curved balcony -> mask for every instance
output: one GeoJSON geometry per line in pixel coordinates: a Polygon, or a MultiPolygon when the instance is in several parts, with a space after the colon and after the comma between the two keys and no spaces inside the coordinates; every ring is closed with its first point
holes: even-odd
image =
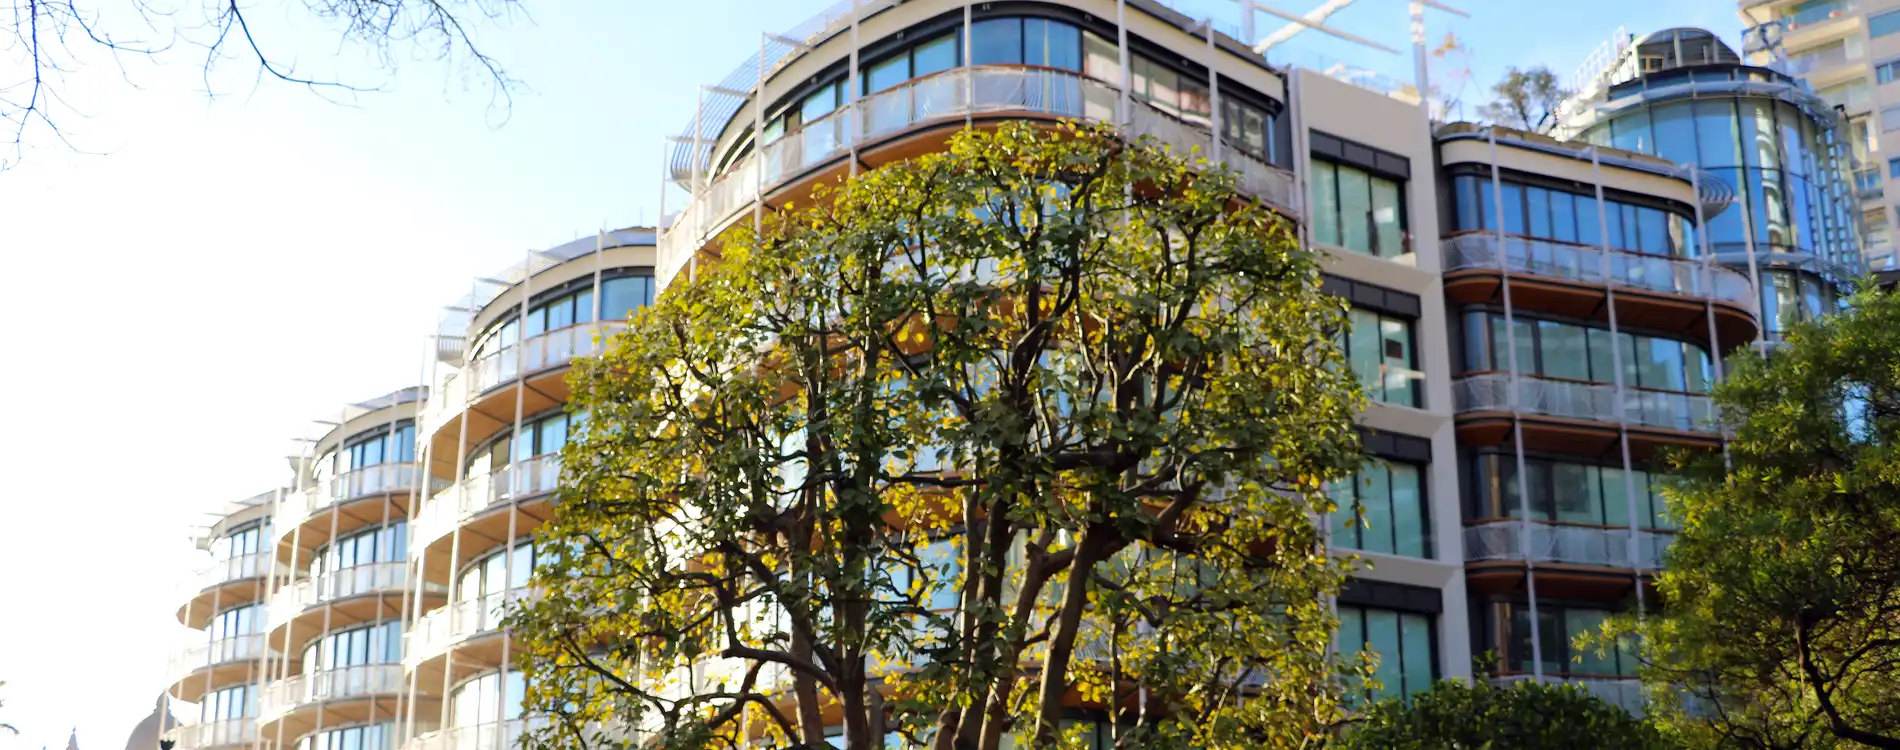
{"type": "Polygon", "coordinates": [[[279,540],[285,538],[318,512],[327,508],[360,499],[391,494],[406,494],[416,489],[417,469],[412,463],[387,463],[350,471],[321,481],[317,486],[284,495],[273,519],[273,536],[279,540]]]}
{"type": "Polygon", "coordinates": [[[276,592],[269,603],[268,620],[270,627],[274,629],[321,605],[336,601],[383,593],[402,594],[407,580],[407,564],[402,562],[379,562],[324,572],[317,576],[299,581],[276,592]]]}
{"type": "Polygon", "coordinates": [[[1512,421],[1523,425],[1522,439],[1528,448],[1594,456],[1614,450],[1620,431],[1628,436],[1635,459],[1646,459],[1663,446],[1711,447],[1719,445],[1722,435],[1718,412],[1709,396],[1687,393],[1624,388],[1620,400],[1615,385],[1489,372],[1458,378],[1452,384],[1460,441],[1469,444],[1498,444],[1513,439],[1512,421]]]}
{"type": "Polygon", "coordinates": [[[267,648],[262,634],[251,634],[192,644],[173,654],[167,665],[166,682],[174,688],[173,697],[186,702],[196,702],[205,690],[222,688],[234,682],[248,678],[263,656],[277,657],[278,652],[267,648]]]}
{"type": "Polygon", "coordinates": [[[1547,676],[1540,679],[1528,674],[1497,676],[1487,678],[1492,684],[1507,687],[1513,683],[1534,681],[1552,685],[1572,684],[1579,685],[1587,692],[1638,717],[1644,716],[1646,701],[1641,682],[1633,678],[1570,678],[1547,676]]]}
{"type": "Polygon", "coordinates": [[[1442,247],[1448,297],[1463,303],[1501,302],[1501,274],[1513,274],[1513,303],[1521,307],[1546,309],[1579,317],[1608,319],[1602,289],[1618,289],[1618,311],[1627,321],[1640,321],[1644,327],[1676,330],[1705,341],[1708,336],[1702,301],[1717,303],[1716,322],[1724,350],[1751,342],[1756,335],[1755,296],[1747,275],[1712,262],[1609,250],[1603,248],[1483,232],[1464,234],[1444,239],[1442,247]]]}
{"type": "Polygon", "coordinates": [[[475,599],[454,602],[423,615],[406,634],[405,666],[410,669],[456,645],[476,637],[499,631],[514,602],[531,600],[536,594],[533,589],[518,588],[505,592],[492,594],[475,599]]]}
{"type": "Polygon", "coordinates": [[[283,575],[289,573],[289,568],[276,560],[267,552],[241,555],[214,561],[196,570],[184,585],[183,595],[187,603],[181,606],[178,614],[181,621],[194,628],[200,627],[215,611],[255,600],[262,596],[266,577],[273,575],[283,575]]]}
{"type": "Polygon", "coordinates": [[[250,747],[257,738],[256,720],[251,718],[241,718],[176,726],[164,733],[163,738],[172,742],[177,750],[207,750],[211,748],[250,747]]]}
{"type": "Polygon", "coordinates": [[[458,726],[418,735],[403,744],[403,750],[512,750],[524,735],[547,726],[548,720],[544,717],[531,717],[463,726],[458,726]]]}
{"type": "MultiPolygon", "coordinates": [[[[868,96],[802,126],[747,157],[696,189],[687,207],[674,216],[658,245],[662,284],[679,271],[697,250],[760,197],[848,153],[855,145],[861,148],[937,123],[968,117],[1015,114],[1115,123],[1120,90],[1104,82],[1067,70],[1018,66],[992,65],[958,68],[922,77],[868,96]]],[[[1178,119],[1131,97],[1129,136],[1149,136],[1178,151],[1196,150],[1203,157],[1210,155],[1213,136],[1208,128],[1178,119]]],[[[1226,165],[1237,173],[1242,190],[1264,202],[1290,210],[1298,209],[1298,195],[1291,173],[1261,161],[1237,148],[1226,148],[1223,154],[1226,165]]]]}
{"type": "Polygon", "coordinates": [[[549,454],[513,463],[491,473],[467,478],[459,485],[437,493],[426,502],[411,522],[412,535],[410,549],[412,555],[421,555],[428,545],[446,536],[456,528],[492,509],[523,500],[547,495],[558,489],[560,476],[559,454],[549,454]]]}
{"type": "Polygon", "coordinates": [[[1646,571],[1660,570],[1663,566],[1663,552],[1674,538],[1670,534],[1626,529],[1557,525],[1520,521],[1499,521],[1468,527],[1464,531],[1466,561],[1470,562],[1503,560],[1543,563],[1556,563],[1646,571]],[[1633,532],[1635,545],[1631,547],[1633,532]]]}
{"type": "MultiPolygon", "coordinates": [[[[402,666],[394,664],[369,664],[318,671],[271,682],[263,691],[259,716],[259,723],[274,722],[306,706],[339,702],[369,700],[387,696],[391,699],[405,691],[406,685],[402,666]]],[[[340,724],[354,719],[340,710],[329,724],[340,724]]]]}

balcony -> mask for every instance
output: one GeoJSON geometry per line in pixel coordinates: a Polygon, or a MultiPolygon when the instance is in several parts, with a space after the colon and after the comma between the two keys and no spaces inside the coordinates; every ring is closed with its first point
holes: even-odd
{"type": "Polygon", "coordinates": [[[1749,308],[1754,299],[1747,277],[1733,269],[1687,259],[1624,252],[1596,247],[1511,236],[1502,236],[1503,252],[1499,251],[1500,237],[1493,233],[1474,233],[1447,238],[1442,245],[1446,270],[1494,270],[1566,281],[1705,299],[1749,308]]]}
{"type": "Polygon", "coordinates": [[[1715,407],[1707,396],[1673,392],[1625,389],[1619,406],[1615,385],[1553,380],[1524,375],[1514,378],[1508,373],[1486,373],[1461,378],[1452,383],[1457,413],[1494,412],[1530,414],[1569,419],[1636,425],[1688,432],[1718,433],[1719,427],[1715,407]]]}
{"type": "Polygon", "coordinates": [[[297,582],[278,591],[270,601],[268,612],[270,626],[274,628],[323,603],[358,596],[388,592],[403,592],[407,577],[407,564],[402,562],[382,562],[361,565],[329,571],[297,582]]]}
{"type": "Polygon", "coordinates": [[[277,720],[301,707],[317,703],[358,699],[399,694],[405,690],[404,672],[399,664],[370,664],[318,671],[276,681],[264,687],[259,720],[267,723],[277,720]]]}
{"type": "Polygon", "coordinates": [[[1864,167],[1854,171],[1854,178],[1859,198],[1864,201],[1879,200],[1884,197],[1884,176],[1880,167],[1864,167]]]}
{"type": "Polygon", "coordinates": [[[194,702],[203,689],[222,687],[229,677],[248,676],[252,667],[265,655],[275,658],[278,652],[267,648],[261,633],[223,638],[189,645],[174,654],[168,661],[166,675],[167,684],[178,686],[180,694],[173,697],[194,702]],[[209,680],[201,681],[186,678],[206,670],[213,672],[209,680]]]}
{"type": "MultiPolygon", "coordinates": [[[[1061,70],[1007,66],[973,66],[923,77],[866,97],[827,116],[808,123],[741,160],[721,174],[694,186],[690,203],[671,220],[661,238],[658,251],[662,284],[677,274],[704,243],[758,199],[790,181],[849,152],[853,145],[872,143],[908,132],[923,124],[966,117],[1021,113],[1115,123],[1119,90],[1093,78],[1061,70]]],[[[1130,136],[1150,136],[1180,152],[1195,151],[1205,158],[1213,145],[1211,130],[1176,118],[1131,97],[1130,136]]],[[[1292,174],[1230,147],[1224,151],[1226,165],[1237,173],[1243,190],[1265,202],[1290,209],[1298,206],[1292,174]]]]}
{"type": "Polygon", "coordinates": [[[176,726],[164,733],[163,738],[174,742],[177,750],[206,750],[210,748],[237,747],[250,747],[256,739],[256,720],[251,718],[241,718],[203,723],[176,726]]]}
{"type": "Polygon", "coordinates": [[[195,571],[190,586],[199,591],[216,587],[226,583],[261,577],[268,572],[281,573],[287,571],[286,567],[272,560],[268,553],[251,553],[216,561],[195,571]]]}
{"type": "Polygon", "coordinates": [[[559,454],[548,454],[516,462],[491,473],[467,478],[460,485],[437,493],[424,504],[411,523],[412,534],[411,553],[418,554],[429,543],[444,536],[466,521],[491,509],[508,503],[551,493],[558,488],[560,476],[559,454]]]}
{"type": "Polygon", "coordinates": [[[570,326],[529,338],[519,344],[503,348],[480,357],[467,367],[463,374],[475,394],[483,393],[513,380],[517,377],[564,365],[576,358],[593,355],[601,350],[601,342],[606,338],[627,328],[625,321],[601,321],[570,326]]]}
{"type": "Polygon", "coordinates": [[[355,470],[321,480],[316,486],[285,495],[273,519],[274,534],[280,539],[290,534],[301,524],[322,509],[361,498],[392,493],[407,493],[416,489],[416,467],[409,463],[387,463],[355,470]]]}
{"type": "Polygon", "coordinates": [[[502,593],[497,593],[470,600],[458,601],[423,615],[406,635],[405,663],[411,670],[423,661],[438,655],[450,647],[477,635],[499,630],[513,603],[530,600],[536,594],[532,589],[518,588],[502,593]]]}
{"type": "Polygon", "coordinates": [[[1513,683],[1534,681],[1553,685],[1572,684],[1579,685],[1587,692],[1638,717],[1644,716],[1646,701],[1640,681],[1635,679],[1597,678],[1566,678],[1550,676],[1539,678],[1529,675],[1508,675],[1487,678],[1494,686],[1507,687],[1513,683]]]}
{"type": "Polygon", "coordinates": [[[1540,563],[1558,563],[1632,570],[1654,571],[1662,568],[1663,551],[1673,539],[1670,535],[1645,531],[1636,531],[1632,550],[1632,530],[1624,529],[1555,525],[1520,521],[1500,521],[1465,528],[1464,532],[1466,561],[1520,561],[1540,563]]]}
{"type": "Polygon", "coordinates": [[[523,736],[546,726],[549,721],[544,717],[533,717],[454,727],[419,735],[404,743],[403,750],[512,750],[523,736]]]}

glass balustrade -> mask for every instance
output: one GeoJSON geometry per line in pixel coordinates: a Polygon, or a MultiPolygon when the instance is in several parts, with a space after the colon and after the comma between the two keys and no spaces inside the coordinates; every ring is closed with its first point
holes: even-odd
{"type": "Polygon", "coordinates": [[[1554,685],[1571,684],[1578,685],[1594,696],[1606,702],[1619,707],[1638,717],[1644,716],[1646,702],[1640,680],[1632,679],[1566,678],[1546,676],[1540,679],[1530,675],[1508,675],[1488,678],[1494,685],[1505,686],[1518,682],[1533,681],[1554,685]]]}
{"type": "Polygon", "coordinates": [[[260,718],[266,721],[274,720],[302,706],[315,703],[398,693],[405,691],[404,669],[399,664],[369,664],[326,670],[299,675],[271,683],[264,690],[260,718]]]}
{"type": "Polygon", "coordinates": [[[277,653],[273,650],[266,650],[262,634],[252,634],[222,638],[206,642],[198,642],[187,645],[174,654],[168,663],[167,677],[169,682],[175,683],[195,671],[223,664],[251,661],[255,661],[268,652],[273,655],[277,653]]]}
{"type": "Polygon", "coordinates": [[[528,733],[545,727],[548,720],[544,717],[528,717],[463,726],[456,726],[417,736],[403,745],[404,750],[509,750],[515,747],[521,738],[528,733]]]}
{"type": "Polygon", "coordinates": [[[441,653],[445,649],[470,637],[499,629],[515,603],[530,600],[535,594],[534,589],[518,588],[506,592],[491,594],[477,598],[454,602],[423,615],[406,635],[406,659],[413,665],[441,653]]]}
{"type": "MultiPolygon", "coordinates": [[[[404,562],[379,562],[326,571],[282,588],[272,597],[269,607],[269,620],[272,627],[276,627],[308,609],[332,600],[382,592],[401,591],[406,583],[408,565],[404,562]]],[[[430,585],[433,591],[441,590],[440,585],[430,585]]]]}
{"type": "Polygon", "coordinates": [[[1502,521],[1467,527],[1464,532],[1467,561],[1505,560],[1571,564],[1635,570],[1657,570],[1661,568],[1662,552],[1674,538],[1667,534],[1627,529],[1558,525],[1521,521],[1502,521]]]}
{"type": "Polygon", "coordinates": [[[499,349],[478,359],[470,365],[462,379],[467,381],[472,392],[482,393],[511,381],[524,374],[531,374],[567,363],[576,358],[593,355],[599,351],[602,339],[626,328],[626,322],[609,320],[573,325],[528,338],[518,344],[499,349]]]}
{"type": "Polygon", "coordinates": [[[1572,244],[1490,233],[1472,233],[1446,239],[1443,244],[1445,270],[1492,269],[1540,277],[1710,299],[1752,308],[1753,297],[1747,277],[1732,269],[1688,259],[1625,252],[1572,244]]]}
{"type": "Polygon", "coordinates": [[[559,454],[547,454],[508,465],[497,471],[466,478],[459,487],[451,487],[435,494],[425,502],[412,523],[411,552],[416,555],[430,542],[445,535],[470,518],[499,505],[550,493],[558,489],[560,476],[559,454]]]}
{"type": "Polygon", "coordinates": [[[256,720],[251,717],[176,726],[165,732],[163,738],[172,741],[176,750],[199,750],[218,747],[249,746],[256,741],[256,720]]]}
{"type": "MultiPolygon", "coordinates": [[[[280,538],[288,535],[304,521],[319,511],[336,504],[379,494],[411,492],[416,489],[417,466],[410,463],[387,463],[354,470],[321,480],[315,486],[285,494],[273,519],[275,534],[280,538]]],[[[431,489],[439,488],[439,479],[429,482],[431,489]]]]}
{"type": "Polygon", "coordinates": [[[1457,412],[1491,411],[1514,412],[1601,422],[1623,423],[1690,432],[1716,433],[1720,429],[1715,408],[1709,397],[1695,394],[1625,388],[1619,414],[1616,386],[1609,384],[1554,380],[1525,375],[1517,376],[1515,390],[1509,373],[1487,373],[1458,379],[1452,383],[1457,412]]]}

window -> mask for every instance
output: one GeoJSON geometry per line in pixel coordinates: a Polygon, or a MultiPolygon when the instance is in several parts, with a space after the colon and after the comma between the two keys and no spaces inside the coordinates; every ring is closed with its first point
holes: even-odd
{"type": "MultiPolygon", "coordinates": [[[[1692,220],[1657,208],[1606,199],[1600,205],[1595,196],[1504,182],[1504,223],[1506,234],[1591,246],[1607,245],[1614,249],[1660,255],[1686,256],[1695,255],[1692,220]],[[1599,204],[1607,214],[1599,218],[1599,204]],[[1608,242],[1602,240],[1607,230],[1608,242]]],[[[1463,175],[1454,178],[1453,195],[1456,205],[1453,217],[1456,231],[1496,230],[1498,207],[1492,201],[1492,187],[1487,176],[1463,175]]]]}
{"type": "Polygon", "coordinates": [[[1346,657],[1369,652],[1378,659],[1374,677],[1380,685],[1366,697],[1374,701],[1397,696],[1405,696],[1426,689],[1436,677],[1434,622],[1429,615],[1383,609],[1349,606],[1339,606],[1340,629],[1338,642],[1341,655],[1346,657]]]}
{"type": "Polygon", "coordinates": [[[308,735],[298,740],[295,750],[394,750],[395,724],[386,723],[331,730],[308,735]]]}
{"type": "Polygon", "coordinates": [[[1405,244],[1405,227],[1402,191],[1397,181],[1373,175],[1354,167],[1314,160],[1312,188],[1315,208],[1313,241],[1385,258],[1398,257],[1410,251],[1405,244]]]}
{"type": "Polygon", "coordinates": [[[560,452],[584,422],[584,415],[570,415],[560,410],[523,420],[518,441],[512,430],[506,430],[489,442],[472,451],[467,460],[466,476],[476,476],[495,473],[506,465],[560,452]]]}
{"type": "Polygon", "coordinates": [[[401,562],[405,560],[408,535],[405,521],[397,520],[384,527],[374,527],[342,536],[336,543],[321,546],[313,556],[309,568],[311,576],[370,564],[401,562]]]}
{"type": "Polygon", "coordinates": [[[1348,479],[1338,481],[1328,487],[1328,493],[1336,505],[1332,526],[1332,544],[1337,547],[1420,558],[1432,557],[1421,466],[1376,459],[1348,479]]]}
{"type": "Polygon", "coordinates": [[[209,640],[214,643],[219,641],[251,635],[260,632],[261,614],[259,605],[247,604],[226,610],[216,615],[208,625],[209,640]]]}
{"type": "Polygon", "coordinates": [[[525,694],[525,682],[523,672],[511,669],[505,677],[499,672],[492,672],[459,684],[451,693],[451,726],[457,728],[478,727],[521,718],[525,694]]]}
{"type": "Polygon", "coordinates": [[[960,55],[960,46],[957,42],[958,33],[945,34],[912,46],[866,67],[861,74],[863,90],[867,95],[894,87],[910,80],[957,67],[960,55]]]}
{"type": "Polygon", "coordinates": [[[228,533],[224,538],[217,541],[214,553],[215,559],[226,560],[236,559],[259,553],[261,541],[270,537],[270,527],[267,521],[246,525],[228,533]]]}
{"type": "Polygon", "coordinates": [[[1696,344],[1647,335],[1618,332],[1614,339],[1607,329],[1515,315],[1515,329],[1507,333],[1505,317],[1499,312],[1468,312],[1463,341],[1467,371],[1510,371],[1513,364],[1507,347],[1512,339],[1517,347],[1515,367],[1523,374],[1603,384],[1617,383],[1616,362],[1621,360],[1624,387],[1706,394],[1713,383],[1713,368],[1706,350],[1696,344]]]}
{"type": "Polygon", "coordinates": [[[509,600],[508,592],[528,586],[535,566],[534,545],[530,539],[517,540],[511,555],[505,546],[470,564],[458,576],[454,593],[456,602],[480,602],[472,614],[483,619],[467,624],[476,631],[497,628],[506,614],[505,607],[509,600]]]}
{"type": "Polygon", "coordinates": [[[388,463],[408,463],[413,461],[415,444],[414,424],[412,420],[402,420],[395,425],[393,433],[386,429],[376,431],[373,435],[353,437],[346,445],[344,453],[338,457],[346,463],[337,467],[339,472],[352,471],[388,463]]]}
{"type": "Polygon", "coordinates": [[[242,685],[225,688],[204,695],[199,702],[201,723],[220,722],[257,716],[258,705],[255,685],[242,685]]]}
{"type": "Polygon", "coordinates": [[[1421,374],[1417,371],[1412,321],[1353,307],[1348,316],[1349,330],[1344,339],[1344,347],[1353,372],[1368,397],[1377,402],[1415,407],[1419,406],[1421,374]]]}
{"type": "Polygon", "coordinates": [[[399,619],[385,622],[334,632],[311,642],[304,650],[302,663],[305,674],[359,666],[401,664],[402,623],[399,619]]]}
{"type": "Polygon", "coordinates": [[[977,22],[971,25],[971,58],[974,65],[1025,65],[1082,71],[1082,42],[1080,30],[1075,26],[1062,22],[1038,18],[997,18],[977,22]]]}
{"type": "Polygon", "coordinates": [[[1524,488],[1528,493],[1528,503],[1520,501],[1517,458],[1514,454],[1482,453],[1472,457],[1466,491],[1471,519],[1524,518],[1524,507],[1528,506],[1531,520],[1553,523],[1564,523],[1629,528],[1630,493],[1634,494],[1637,527],[1671,531],[1677,527],[1670,517],[1663,495],[1666,477],[1640,468],[1625,472],[1620,465],[1606,466],[1529,456],[1524,457],[1524,488]]]}
{"type": "MultiPolygon", "coordinates": [[[[473,350],[477,360],[491,358],[512,347],[520,341],[581,324],[594,322],[596,304],[594,287],[589,283],[583,288],[531,306],[525,315],[515,312],[495,321],[480,336],[473,350]]],[[[600,285],[599,314],[602,320],[619,320],[631,317],[630,312],[652,304],[655,289],[652,277],[645,275],[621,275],[604,279],[600,285]]]]}
{"type": "Polygon", "coordinates": [[[1211,99],[1205,76],[1184,74],[1144,56],[1136,55],[1131,62],[1131,96],[1178,118],[1207,126],[1211,121],[1211,99]]]}
{"type": "Polygon", "coordinates": [[[1900,11],[1889,11],[1870,16],[1867,21],[1869,34],[1872,39],[1892,34],[1900,30],[1900,11]]]}
{"type": "Polygon", "coordinates": [[[1221,128],[1225,145],[1251,155],[1270,164],[1281,165],[1281,159],[1275,126],[1275,116],[1256,106],[1224,96],[1222,102],[1222,123],[1221,128]]]}
{"type": "Polygon", "coordinates": [[[1880,112],[1881,131],[1884,132],[1900,129],[1900,106],[1883,108],[1880,112]]]}
{"type": "MultiPolygon", "coordinates": [[[[1615,613],[1603,609],[1571,606],[1540,600],[1535,625],[1543,672],[1547,675],[1613,677],[1634,677],[1638,663],[1632,648],[1616,649],[1600,656],[1596,648],[1577,648],[1573,643],[1576,636],[1600,630],[1602,623],[1615,613]]],[[[1523,673],[1532,672],[1532,617],[1528,604],[1513,602],[1494,605],[1505,610],[1499,620],[1504,629],[1498,636],[1506,656],[1504,665],[1508,670],[1523,673]]]]}
{"type": "Polygon", "coordinates": [[[1897,75],[1900,75],[1900,60],[1890,60],[1877,64],[1875,68],[1876,80],[1878,84],[1885,84],[1893,82],[1897,75]]]}

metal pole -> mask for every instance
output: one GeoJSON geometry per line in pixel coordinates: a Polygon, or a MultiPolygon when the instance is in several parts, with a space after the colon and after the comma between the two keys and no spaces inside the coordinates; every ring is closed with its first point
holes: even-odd
{"type": "MultiPolygon", "coordinates": [[[[277,547],[274,537],[275,532],[274,525],[282,506],[284,491],[282,487],[273,488],[270,513],[260,527],[259,550],[263,550],[265,543],[270,545],[269,553],[260,561],[265,571],[262,596],[252,620],[251,629],[257,632],[260,644],[255,676],[256,698],[260,704],[267,688],[270,669],[268,621],[269,602],[277,589],[278,573],[277,547]],[[260,626],[260,616],[265,624],[260,626]]],[[[252,750],[262,750],[263,741],[261,732],[252,731],[252,750]]],[[[247,712],[254,709],[247,704],[247,712]]]]}
{"type": "MultiPolygon", "coordinates": [[[[328,499],[329,533],[326,541],[328,554],[324,559],[323,566],[331,569],[326,575],[315,577],[318,598],[323,601],[323,623],[318,642],[318,662],[324,661],[324,654],[333,651],[333,644],[328,642],[332,632],[334,608],[329,600],[336,598],[335,588],[340,588],[344,573],[338,553],[338,539],[339,505],[348,494],[346,472],[339,471],[332,475],[331,481],[342,490],[340,494],[333,490],[328,499]],[[326,597],[324,591],[326,582],[332,590],[326,597]]],[[[331,689],[323,691],[325,697],[318,700],[313,733],[324,730],[329,692],[334,692],[334,683],[351,669],[347,664],[330,675],[330,669],[315,673],[305,664],[305,673],[310,676],[305,688],[314,688],[319,679],[329,681],[331,689]]],[[[338,436],[333,455],[341,457],[346,447],[348,412],[346,408],[341,411],[335,431],[338,436]]],[[[373,577],[376,570],[373,559],[368,572],[373,577]]],[[[359,470],[353,468],[349,474],[359,470]]],[[[360,582],[361,575],[355,577],[360,582]]]]}
{"type": "Polygon", "coordinates": [[[1213,22],[1211,15],[1205,22],[1205,27],[1208,57],[1208,76],[1210,95],[1210,124],[1211,134],[1210,157],[1215,164],[1222,164],[1223,146],[1223,125],[1219,84],[1219,75],[1216,69],[1219,57],[1215,41],[1213,22]]]}
{"type": "MultiPolygon", "coordinates": [[[[1710,345],[1709,353],[1714,380],[1712,384],[1722,382],[1725,378],[1723,358],[1713,304],[1715,289],[1711,242],[1701,199],[1700,169],[1692,166],[1688,169],[1692,187],[1697,199],[1694,203],[1695,226],[1702,251],[1698,264],[1701,272],[1710,345]]],[[[1730,453],[1728,442],[1725,437],[1721,442],[1726,469],[1729,463],[1730,453]]],[[[1751,294],[1759,304],[1760,291],[1751,289],[1751,294]]]]}
{"type": "Polygon", "coordinates": [[[965,113],[965,130],[973,128],[973,115],[976,104],[976,95],[974,81],[973,47],[972,36],[973,17],[972,0],[966,0],[962,9],[962,29],[961,38],[963,73],[965,79],[963,108],[965,113]]]}
{"type": "Polygon", "coordinates": [[[1424,18],[1424,3],[1420,0],[1410,0],[1409,5],[1411,38],[1413,43],[1415,82],[1421,105],[1425,111],[1428,123],[1432,120],[1430,97],[1428,59],[1424,18]]]}
{"type": "Polygon", "coordinates": [[[1117,126],[1125,132],[1130,125],[1131,109],[1130,93],[1131,83],[1131,55],[1128,44],[1129,40],[1126,17],[1126,0],[1116,0],[1116,24],[1118,59],[1120,74],[1118,97],[1117,126]]]}
{"type": "Polygon", "coordinates": [[[1508,401],[1513,417],[1513,437],[1520,511],[1519,545],[1524,557],[1527,595],[1531,626],[1532,672],[1535,681],[1542,682],[1543,676],[1539,605],[1537,601],[1535,569],[1531,530],[1533,524],[1528,499],[1527,470],[1523,443],[1520,368],[1517,353],[1507,241],[1504,232],[1504,209],[1495,128],[1487,127],[1487,140],[1490,151],[1489,168],[1493,187],[1497,250],[1504,310],[1509,372],[1508,379],[1508,401]]]}
{"type": "Polygon", "coordinates": [[[1599,224],[1601,274],[1605,282],[1606,303],[1611,345],[1615,410],[1624,484],[1628,536],[1626,540],[1626,555],[1631,564],[1639,613],[1645,608],[1640,561],[1640,532],[1637,520],[1637,507],[1633,483],[1634,471],[1629,442],[1627,391],[1629,385],[1624,381],[1623,356],[1615,290],[1618,279],[1613,277],[1612,253],[1618,251],[1610,245],[1607,228],[1607,213],[1609,209],[1604,190],[1599,149],[1593,145],[1589,149],[1593,174],[1593,186],[1599,224]]]}
{"type": "MultiPolygon", "coordinates": [[[[293,610],[298,603],[296,578],[301,548],[301,532],[306,520],[300,511],[295,527],[292,531],[290,570],[288,574],[293,610]]],[[[295,652],[294,635],[297,615],[294,611],[288,622],[282,643],[284,651],[282,659],[281,682],[287,682],[292,678],[289,667],[290,660],[295,652]]],[[[306,497],[305,478],[315,479],[310,474],[314,471],[316,447],[313,443],[307,449],[310,454],[298,469],[295,479],[298,497],[306,497]]],[[[276,724],[275,747],[284,748],[284,722],[280,716],[276,724]]],[[[314,576],[308,576],[305,582],[315,589],[317,582],[314,576]]]]}
{"type": "Polygon", "coordinates": [[[857,176],[859,159],[858,144],[859,119],[858,112],[860,87],[859,56],[859,33],[860,25],[859,0],[850,0],[850,50],[846,83],[848,89],[845,99],[842,127],[838,128],[848,140],[849,174],[853,177],[857,176]]]}

